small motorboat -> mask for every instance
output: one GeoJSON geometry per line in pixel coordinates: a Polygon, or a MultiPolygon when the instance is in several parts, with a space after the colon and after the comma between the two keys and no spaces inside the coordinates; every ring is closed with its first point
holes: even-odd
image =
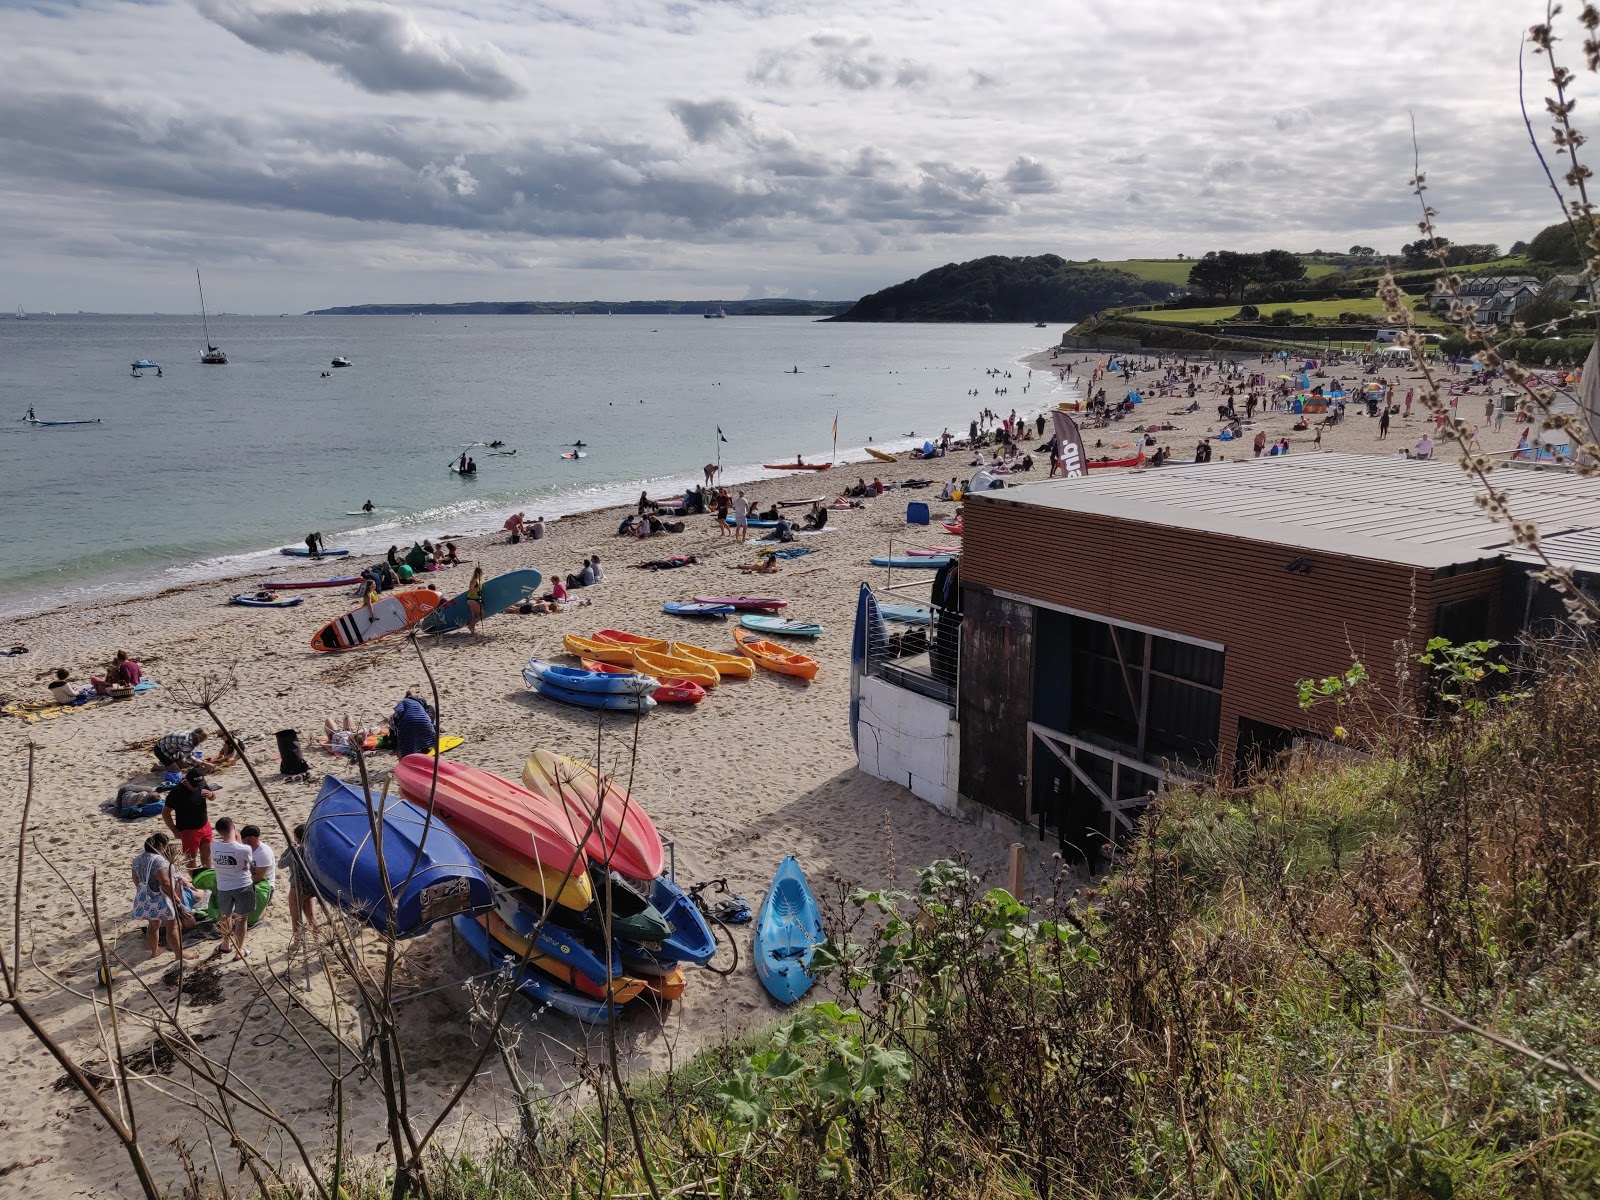
{"type": "Polygon", "coordinates": [[[159,365],[153,361],[148,359],[141,359],[131,363],[131,369],[136,371],[143,369],[155,369],[159,370],[159,365]]]}
{"type": "Polygon", "coordinates": [[[348,358],[341,356],[336,356],[331,361],[331,367],[338,368],[350,367],[352,364],[348,358]]]}

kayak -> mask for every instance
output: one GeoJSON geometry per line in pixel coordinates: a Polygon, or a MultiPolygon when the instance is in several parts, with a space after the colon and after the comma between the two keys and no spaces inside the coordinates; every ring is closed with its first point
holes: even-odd
{"type": "Polygon", "coordinates": [[[635,650],[634,661],[636,668],[659,678],[685,679],[693,682],[706,689],[714,689],[720,683],[720,676],[715,667],[695,659],[662,652],[635,650]]]}
{"type": "Polygon", "coordinates": [[[229,604],[239,606],[265,608],[286,608],[298,606],[304,602],[304,597],[279,597],[268,594],[239,594],[230,598],[229,604]]]}
{"type": "Polygon", "coordinates": [[[360,792],[331,775],[326,777],[307,818],[303,862],[322,896],[355,915],[379,931],[401,938],[413,936],[445,917],[490,908],[492,897],[487,876],[463,841],[411,801],[393,793],[376,797],[360,792]],[[383,855],[382,869],[373,833],[374,816],[381,828],[383,855]],[[393,928],[390,924],[390,898],[393,902],[393,928]]]}
{"type": "Polygon", "coordinates": [[[409,755],[399,761],[394,770],[394,782],[405,798],[426,809],[433,789],[433,812],[470,850],[485,867],[576,912],[590,905],[594,896],[564,810],[515,782],[465,764],[439,759],[437,788],[433,788],[433,756],[409,755]]]}
{"type": "Polygon", "coordinates": [[[930,606],[911,605],[879,602],[878,611],[885,620],[907,624],[926,625],[932,622],[932,611],[930,606]]]}
{"type": "Polygon", "coordinates": [[[789,470],[821,471],[829,469],[834,465],[832,463],[820,464],[808,464],[800,462],[792,463],[762,464],[765,469],[790,471],[789,470]]]}
{"type": "Polygon", "coordinates": [[[712,930],[698,907],[683,889],[667,876],[663,875],[655,879],[648,894],[650,901],[666,920],[672,931],[657,951],[626,950],[624,959],[635,958],[655,969],[647,970],[647,974],[661,974],[675,962],[691,962],[702,966],[715,956],[717,947],[712,930]]]}
{"type": "Polygon", "coordinates": [[[362,582],[361,577],[342,577],[333,579],[310,581],[287,581],[265,582],[259,586],[266,590],[293,590],[325,588],[357,585],[362,582]]]}
{"type": "Polygon", "coordinates": [[[574,691],[614,695],[648,695],[655,690],[656,682],[646,676],[624,673],[604,673],[554,664],[532,657],[523,671],[523,678],[528,687],[536,689],[539,683],[548,681],[574,691]]]}
{"type": "Polygon", "coordinates": [[[706,697],[706,690],[692,680],[677,678],[656,682],[651,676],[631,671],[625,667],[600,662],[583,658],[581,662],[584,669],[605,674],[633,675],[650,680],[655,684],[655,689],[651,694],[658,704],[671,703],[697,704],[706,697]]]}
{"type": "Polygon", "coordinates": [[[1090,469],[1134,467],[1143,462],[1145,456],[1142,449],[1136,455],[1120,459],[1092,460],[1085,463],[1086,467],[1090,469]]]}
{"type": "MultiPolygon", "coordinates": [[[[777,519],[747,519],[745,523],[748,528],[774,528],[779,524],[777,519]]],[[[726,517],[725,524],[730,527],[734,527],[738,524],[733,517],[726,517]]]]}
{"type": "MultiPolygon", "coordinates": [[[[531,598],[537,591],[543,577],[537,570],[525,569],[508,572],[483,582],[481,607],[483,618],[491,617],[531,598]]],[[[463,628],[468,625],[471,612],[465,591],[434,609],[418,626],[424,632],[438,634],[463,628]]]]}
{"type": "Polygon", "coordinates": [[[670,643],[671,654],[679,658],[690,659],[713,668],[721,678],[750,679],[754,673],[751,661],[741,656],[728,654],[691,644],[677,641],[670,643]]]}
{"type": "Polygon", "coordinates": [[[817,661],[807,656],[791,652],[773,643],[752,636],[748,637],[736,629],[734,633],[735,640],[743,652],[764,668],[779,673],[809,680],[814,679],[819,669],[817,661]]]}
{"type": "Polygon", "coordinates": [[[279,552],[285,556],[309,558],[325,558],[347,556],[352,552],[347,549],[325,549],[316,554],[312,554],[308,548],[301,546],[299,547],[282,547],[279,552]]]}
{"type": "Polygon", "coordinates": [[[787,606],[787,600],[761,597],[722,597],[697,595],[693,599],[699,603],[705,603],[729,605],[737,610],[776,610],[787,606]]]}
{"type": "Polygon", "coordinates": [[[961,536],[963,529],[963,521],[960,517],[956,519],[942,522],[943,527],[949,532],[956,536],[961,536]]]}
{"type": "Polygon", "coordinates": [[[768,992],[781,1003],[790,1004],[801,998],[815,981],[808,967],[815,950],[826,939],[820,909],[795,858],[791,855],[782,860],[758,912],[753,938],[757,975],[768,992]]]}
{"type": "Polygon", "coordinates": [[[937,569],[951,562],[953,557],[946,555],[938,555],[916,556],[878,556],[870,560],[872,566],[908,569],[937,569]]]}
{"type": "Polygon", "coordinates": [[[747,614],[740,617],[740,626],[766,634],[812,638],[820,636],[824,631],[823,625],[782,618],[747,614]]]}
{"type": "Polygon", "coordinates": [[[53,420],[41,420],[33,418],[25,418],[28,424],[37,427],[77,426],[101,423],[101,419],[53,420]]]}
{"type": "MultiPolygon", "coordinates": [[[[686,989],[687,983],[686,976],[681,967],[674,965],[669,968],[665,968],[658,974],[641,973],[640,977],[643,981],[647,990],[655,999],[666,1002],[672,1002],[681,998],[686,989]]],[[[624,961],[628,961],[628,956],[624,954],[624,961]]]]}
{"type": "Polygon", "coordinates": [[[631,648],[616,644],[583,637],[573,634],[568,634],[563,637],[563,646],[570,653],[581,658],[586,658],[630,668],[633,666],[633,652],[631,648]]]}
{"type": "Polygon", "coordinates": [[[606,979],[609,964],[612,1001],[623,1004],[644,990],[643,982],[626,977],[620,953],[614,951],[608,964],[574,933],[550,921],[540,924],[543,907],[538,898],[519,889],[504,887],[492,880],[496,905],[485,923],[492,938],[514,954],[582,994],[597,999],[606,999],[606,979]]]}
{"type": "MultiPolygon", "coordinates": [[[[617,1006],[601,1000],[587,998],[555,981],[534,968],[525,966],[517,972],[514,982],[515,989],[535,1002],[586,1023],[606,1023],[617,1010],[617,1006]]],[[[487,933],[487,921],[467,916],[453,917],[455,931],[476,955],[494,969],[513,968],[521,958],[510,954],[487,933]]]]}
{"type": "Polygon", "coordinates": [[[898,461],[896,455],[869,446],[865,448],[867,453],[876,459],[886,462],[894,462],[898,461]]]}
{"type": "Polygon", "coordinates": [[[656,706],[656,702],[650,695],[605,693],[578,691],[547,679],[542,679],[531,685],[541,696],[574,706],[600,710],[645,714],[656,706]]]}
{"type": "Polygon", "coordinates": [[[667,642],[663,639],[654,639],[614,629],[601,629],[594,634],[593,641],[626,647],[635,650],[643,649],[658,651],[664,649],[667,642]]]}
{"type": "Polygon", "coordinates": [[[615,870],[607,872],[597,864],[591,864],[589,875],[597,901],[581,915],[579,923],[594,934],[604,936],[606,924],[604,910],[608,887],[610,904],[609,934],[613,939],[626,943],[633,943],[651,951],[659,950],[672,931],[664,916],[632,882],[615,870]]]}
{"type": "Polygon", "coordinates": [[[731,605],[688,602],[667,602],[662,607],[662,611],[669,615],[692,618],[711,618],[720,619],[737,610],[731,605]]]}
{"type": "Polygon", "coordinates": [[[522,783],[563,812],[572,838],[586,836],[585,848],[593,862],[609,864],[628,877],[650,880],[661,874],[666,862],[660,834],[637,798],[633,798],[620,784],[608,778],[603,787],[592,766],[547,750],[536,750],[524,763],[522,783]]]}

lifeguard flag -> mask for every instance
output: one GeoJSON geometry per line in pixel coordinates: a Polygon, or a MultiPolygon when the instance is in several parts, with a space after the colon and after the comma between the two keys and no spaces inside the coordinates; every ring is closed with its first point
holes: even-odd
{"type": "Polygon", "coordinates": [[[1078,427],[1072,417],[1064,411],[1056,410],[1052,415],[1059,456],[1063,464],[1063,474],[1067,477],[1074,477],[1086,474],[1088,461],[1086,449],[1078,427]]]}

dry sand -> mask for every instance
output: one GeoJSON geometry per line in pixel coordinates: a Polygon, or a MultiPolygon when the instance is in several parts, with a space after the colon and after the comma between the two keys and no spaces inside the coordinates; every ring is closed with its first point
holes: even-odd
{"type": "MultiPolygon", "coordinates": [[[[1007,838],[943,816],[902,789],[857,773],[847,724],[850,627],[858,583],[885,580],[866,560],[891,548],[950,541],[941,529],[909,531],[903,519],[907,499],[930,499],[937,518],[955,511],[931,490],[889,493],[860,510],[833,514],[835,528],[775,576],[747,576],[731,568],[754,556],[714,530],[712,517],[689,518],[687,533],[642,541],[614,537],[618,511],[562,519],[543,541],[509,546],[502,535],[461,543],[462,556],[494,573],[531,565],[550,577],[599,552],[608,578],[564,614],[493,617],[480,634],[425,639],[424,650],[441,692],[444,730],[468,739],[452,757],[515,778],[528,752],[544,746],[594,761],[595,717],[529,693],[519,675],[528,656],[558,657],[563,634],[614,627],[732,650],[731,624],[687,623],[660,613],[661,602],[702,593],[773,593],[791,601],[787,614],[825,623],[828,632],[812,648],[823,669],[812,685],[767,673],[724,684],[696,709],[662,705],[642,723],[634,792],[675,845],[678,875],[689,881],[724,875],[755,905],[781,856],[796,853],[825,903],[843,882],[908,884],[916,867],[957,855],[998,881],[1007,838]],[[699,565],[659,574],[628,568],[631,562],[692,552],[699,565]]],[[[361,562],[286,563],[273,573],[199,584],[144,598],[43,612],[14,621],[3,641],[31,646],[29,655],[0,660],[0,690],[8,700],[44,698],[44,676],[61,664],[79,681],[125,647],[165,686],[127,702],[83,709],[31,724],[0,717],[11,821],[0,826],[0,871],[13,875],[27,743],[38,746],[29,858],[22,895],[24,991],[48,1026],[79,1057],[104,1060],[94,1010],[96,954],[88,922],[44,856],[84,895],[97,876],[108,936],[126,967],[117,993],[134,1009],[148,1006],[131,975],[170,995],[159,979],[172,958],[146,963],[140,925],[122,920],[132,899],[127,866],[159,821],[120,822],[102,809],[121,783],[154,780],[142,744],[200,719],[179,697],[184,683],[232,671],[239,688],[220,704],[292,821],[305,815],[317,786],[277,782],[273,730],[299,727],[316,771],[351,772],[314,746],[325,713],[379,721],[407,689],[426,686],[415,651],[404,641],[331,657],[308,649],[312,631],[354,604],[346,588],[307,592],[304,606],[283,611],[228,608],[225,599],[266,579],[344,575],[361,562]]],[[[10,1065],[0,1153],[0,1196],[130,1195],[135,1189],[125,1155],[74,1092],[57,1089],[61,1071],[11,1017],[0,1022],[0,1053],[10,1065]]],[[[313,1138],[327,1127],[328,1084],[241,965],[221,966],[221,1002],[186,1010],[189,1027],[206,1034],[244,1033],[236,1069],[313,1138]]],[[[662,1014],[638,1006],[621,1023],[618,1040],[629,1071],[662,1067],[717,1039],[777,1018],[747,964],[730,980],[692,970],[685,999],[662,1014]]],[[[425,1118],[456,1080],[473,1045],[463,988],[448,986],[402,1007],[415,1081],[414,1102],[425,1118]]],[[[575,1046],[601,1047],[598,1035],[518,1001],[526,1069],[555,1095],[573,1083],[575,1046]]],[[[968,454],[936,462],[865,463],[748,486],[759,501],[833,493],[857,479],[966,476],[968,454]]],[[[252,937],[257,970],[277,973],[274,992],[324,1010],[327,997],[304,965],[290,967],[285,889],[252,937]]],[[[406,946],[403,986],[420,990],[449,984],[480,968],[470,956],[454,957],[449,929],[438,928],[406,946]]],[[[166,1142],[199,1126],[177,1101],[141,1087],[133,1099],[163,1180],[179,1174],[166,1142]]],[[[498,1068],[476,1082],[445,1146],[515,1120],[498,1068]]],[[[1415,441],[1423,422],[1397,422],[1387,444],[1353,407],[1350,420],[1324,438],[1323,449],[1388,453],[1415,441]]],[[[240,766],[227,771],[212,815],[262,823],[281,852],[282,840],[240,766]]],[[[354,1147],[369,1153],[384,1139],[376,1086],[358,1087],[348,1116],[354,1147]]],[[[1200,413],[1171,417],[1180,429],[1159,435],[1183,459],[1216,424],[1209,380],[1200,413]]],[[[1033,415],[1043,387],[1024,393],[1025,371],[1016,370],[1008,395],[974,397],[974,404],[1033,415]]],[[[631,724],[608,719],[599,754],[608,768],[626,765],[631,724]]],[[[1136,440],[1123,428],[1085,432],[1092,452],[1110,455],[1136,440]]],[[[1268,415],[1261,426],[1306,452],[1312,435],[1291,432],[1292,415],[1268,415]]],[[[1054,865],[1038,847],[1029,849],[1029,887],[1048,888],[1054,865]]],[[[1188,402],[1151,396],[1138,419],[1153,420],[1188,402]]],[[[466,586],[467,568],[432,576],[449,595],[466,586]]],[[[1519,428],[1510,420],[1488,448],[1514,445],[1519,428]]],[[[132,1048],[150,1041],[135,1019],[123,1031],[132,1048]]],[[[1481,390],[1461,408],[1468,420],[1482,417],[1481,390]]]]}

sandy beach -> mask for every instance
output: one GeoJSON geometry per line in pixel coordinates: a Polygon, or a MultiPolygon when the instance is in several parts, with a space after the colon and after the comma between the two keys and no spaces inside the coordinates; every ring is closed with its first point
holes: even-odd
{"type": "MultiPolygon", "coordinates": [[[[607,578],[560,614],[494,616],[480,631],[421,640],[441,695],[443,732],[467,739],[451,757],[515,779],[527,754],[540,746],[595,761],[596,717],[530,693],[519,674],[530,655],[562,660],[561,637],[611,627],[733,651],[732,624],[688,622],[661,614],[661,603],[697,594],[763,593],[788,599],[786,614],[825,624],[824,637],[800,648],[822,662],[811,685],[768,673],[722,685],[698,707],[660,706],[641,724],[633,791],[674,846],[680,880],[724,877],[755,906],[780,857],[797,854],[824,902],[843,884],[908,884],[914,869],[940,857],[961,857],[998,883],[1008,838],[946,817],[902,789],[857,773],[847,725],[850,629],[858,584],[888,582],[870,556],[952,540],[936,523],[956,511],[933,487],[911,492],[894,487],[859,510],[831,513],[830,528],[776,575],[751,577],[733,568],[755,557],[705,516],[687,518],[686,532],[642,541],[616,537],[619,509],[560,519],[544,539],[510,546],[503,534],[458,542],[462,559],[492,574],[532,566],[551,579],[599,553],[607,578]],[[665,573],[633,569],[631,563],[692,553],[697,564],[665,573]],[[911,530],[903,519],[908,499],[930,500],[936,524],[911,530]]],[[[312,632],[355,604],[348,588],[306,591],[302,607],[261,611],[227,606],[226,598],[272,580],[351,575],[372,560],[284,561],[273,572],[188,586],[141,598],[40,611],[10,623],[3,643],[27,645],[30,653],[0,660],[3,700],[43,701],[48,674],[64,666],[79,683],[125,648],[161,686],[130,701],[68,710],[48,719],[0,718],[9,803],[0,833],[0,871],[13,876],[28,744],[36,746],[36,778],[22,898],[24,989],[47,1024],[79,1057],[104,1059],[91,1006],[97,961],[88,922],[45,858],[84,896],[95,878],[116,955],[160,994],[170,955],[146,963],[141,923],[122,920],[132,900],[127,867],[159,820],[123,822],[104,811],[120,784],[155,781],[147,747],[157,736],[202,722],[180,696],[201,677],[233,674],[238,687],[218,705],[291,820],[305,816],[323,770],[349,777],[353,770],[314,746],[326,715],[378,723],[407,691],[428,686],[414,648],[403,639],[336,656],[311,651],[312,632]],[[274,730],[297,727],[315,772],[309,785],[278,782],[274,730]]],[[[12,1065],[0,1166],[0,1196],[131,1195],[127,1158],[76,1093],[56,1088],[62,1072],[13,1020],[0,1024],[0,1051],[12,1065]]],[[[240,963],[222,966],[220,1001],[188,1010],[189,1026],[213,1034],[245,1029],[238,1067],[280,1111],[323,1129],[329,1090],[240,963]]],[[[635,1005],[618,1029],[629,1072],[665,1067],[713,1041],[778,1018],[751,969],[727,978],[693,970],[685,998],[662,1013],[635,1005]]],[[[444,987],[403,1007],[423,1116],[457,1080],[472,1041],[462,989],[444,987]]],[[[1139,415],[1106,430],[1083,430],[1092,456],[1121,457],[1139,444],[1132,426],[1157,419],[1175,426],[1156,435],[1180,462],[1192,459],[1197,440],[1218,432],[1216,378],[1201,378],[1196,399],[1147,393],[1139,415]]],[[[745,485],[759,503],[836,493],[861,477],[885,482],[970,475],[970,451],[934,461],[867,462],[745,485]]],[[[574,1047],[600,1037],[554,1014],[533,1020],[523,1004],[525,1069],[556,1098],[575,1084],[574,1047]]],[[[403,982],[414,991],[439,987],[482,969],[441,926],[406,946],[403,982]]],[[[1085,374],[1103,354],[1041,353],[971,405],[1034,417],[1048,370],[1070,362],[1085,374]]],[[[1383,439],[1354,402],[1345,421],[1322,434],[1321,450],[1395,454],[1433,425],[1418,406],[1383,439]]],[[[314,998],[308,971],[289,958],[287,901],[281,893],[252,937],[258,970],[277,972],[280,988],[314,998]]],[[[133,1099],[163,1179],[179,1173],[166,1141],[197,1133],[192,1114],[154,1089],[139,1089],[133,1099]]],[[[476,1082],[444,1148],[512,1126],[516,1116],[497,1069],[476,1082]]],[[[279,852],[283,843],[241,766],[224,771],[212,815],[260,823],[279,852]]],[[[357,1146],[369,1151],[383,1136],[377,1089],[364,1088],[347,1117],[357,1146]]],[[[608,717],[598,741],[602,765],[625,772],[633,723],[608,717]]],[[[1292,454],[1315,452],[1314,429],[1296,432],[1293,413],[1271,412],[1250,429],[1289,439],[1292,454]]],[[[1029,846],[1028,887],[1048,889],[1055,867],[1046,849],[1029,846]]],[[[1480,436],[1486,450],[1510,450],[1524,427],[1511,418],[1480,436]]],[[[1461,401],[1460,416],[1478,422],[1499,386],[1477,385],[1461,401]]],[[[466,587],[470,566],[431,576],[448,596],[466,587]]],[[[1250,439],[1212,444],[1219,460],[1250,455],[1250,439]]],[[[1383,371],[1401,397],[1417,376],[1400,367],[1383,371]]],[[[1103,381],[1110,399],[1155,378],[1103,381]]],[[[126,977],[117,992],[136,1010],[145,1002],[126,977]]],[[[1359,386],[1362,368],[1344,365],[1328,372],[1359,386]]],[[[1028,479],[1044,479],[1049,457],[1041,455],[1028,479]]],[[[1246,369],[1277,375],[1279,368],[1245,359],[1246,369]]],[[[133,1019],[127,1043],[149,1040],[133,1019]]],[[[381,773],[395,761],[381,752],[372,761],[381,773]]]]}

